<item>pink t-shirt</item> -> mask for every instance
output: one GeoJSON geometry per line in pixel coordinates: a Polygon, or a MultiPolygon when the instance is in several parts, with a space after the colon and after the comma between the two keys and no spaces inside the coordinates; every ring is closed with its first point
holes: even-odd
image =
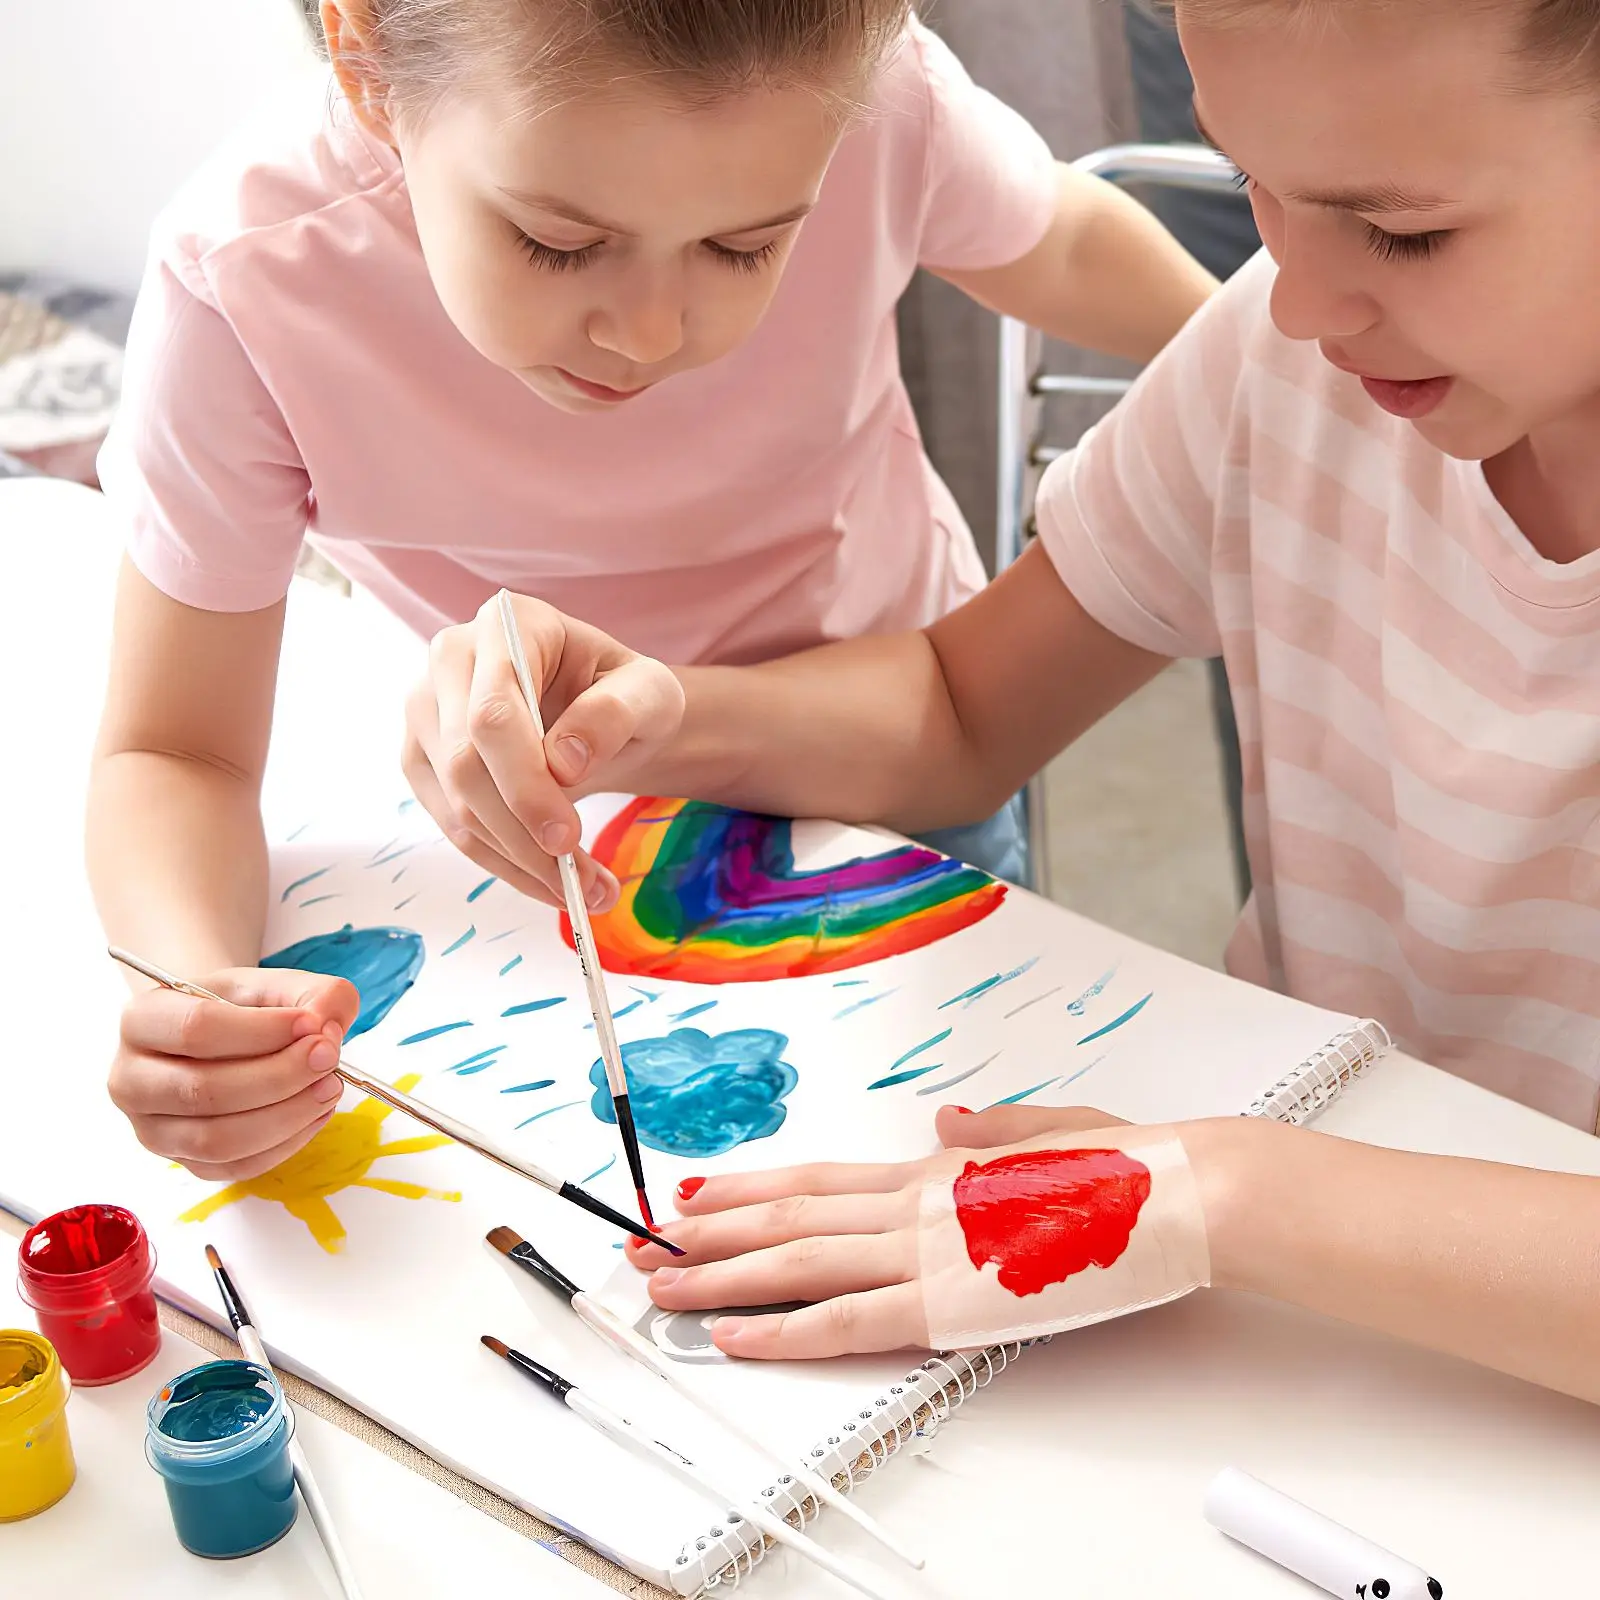
{"type": "Polygon", "coordinates": [[[122,410],[101,458],[102,484],[129,524],[132,560],[154,584],[181,602],[215,611],[264,608],[286,593],[304,534],[423,635],[467,618],[500,586],[535,595],[667,661],[748,662],[838,638],[929,623],[980,587],[984,573],[959,511],[927,462],[898,366],[894,307],[918,265],[972,270],[1016,261],[1041,239],[1055,211],[1055,167],[1043,141],[1021,118],[976,86],[937,38],[915,24],[880,76],[871,110],[842,141],[770,310],[749,341],[716,363],[668,381],[613,412],[572,416],[553,409],[471,348],[446,317],[428,279],[396,153],[362,133],[338,97],[321,84],[270,135],[222,156],[188,186],[160,219],[129,345],[122,410]]]}
{"type": "Polygon", "coordinates": [[[1268,313],[1275,268],[1264,254],[1240,272],[1143,376],[1131,397],[1044,477],[1038,506],[1041,537],[1064,582],[1103,626],[1143,648],[1171,656],[1225,656],[1239,721],[1254,894],[1227,953],[1234,973],[1335,1010],[1376,1017],[1421,1058],[1589,1130],[1600,1108],[1600,551],[1564,565],[1541,557],[1492,495],[1480,466],[1445,456],[1369,401],[1357,381],[1275,330],[1268,313]]]}

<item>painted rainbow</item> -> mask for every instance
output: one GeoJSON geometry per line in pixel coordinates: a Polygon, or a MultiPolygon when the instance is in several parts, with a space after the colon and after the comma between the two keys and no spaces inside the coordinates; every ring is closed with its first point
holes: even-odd
{"type": "MultiPolygon", "coordinates": [[[[795,870],[790,822],[694,801],[643,797],[630,802],[600,831],[593,856],[615,874],[623,888],[618,906],[592,921],[600,959],[606,971],[703,983],[751,982],[841,971],[918,949],[977,923],[1001,905],[1007,888],[991,876],[921,846],[907,845],[807,872],[795,870]]],[[[571,923],[562,915],[563,937],[572,944],[571,923]]]]}

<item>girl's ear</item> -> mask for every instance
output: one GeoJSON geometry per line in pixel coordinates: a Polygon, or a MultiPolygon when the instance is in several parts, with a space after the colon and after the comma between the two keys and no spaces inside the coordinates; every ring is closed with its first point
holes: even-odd
{"type": "Polygon", "coordinates": [[[387,143],[395,143],[389,109],[389,93],[370,46],[375,24],[370,0],[320,0],[320,20],[331,65],[341,89],[360,124],[387,143]]]}

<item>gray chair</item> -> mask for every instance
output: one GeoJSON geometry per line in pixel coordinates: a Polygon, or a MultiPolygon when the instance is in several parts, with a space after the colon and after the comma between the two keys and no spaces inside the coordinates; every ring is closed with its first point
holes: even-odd
{"type": "MultiPolygon", "coordinates": [[[[1032,505],[1043,468],[1071,449],[1071,441],[1053,442],[1045,438],[1045,402],[1049,396],[1069,395],[1113,401],[1129,389],[1131,380],[1043,371],[1041,335],[1023,323],[1003,317],[999,328],[998,477],[995,566],[997,573],[1018,559],[1036,532],[1032,505]]],[[[1192,192],[1233,193],[1239,179],[1236,168],[1214,149],[1199,145],[1123,144],[1094,152],[1073,163],[1076,168],[1120,185],[1161,187],[1192,192]]],[[[1048,890],[1049,870],[1043,774],[1032,779],[1024,794],[1032,884],[1041,892],[1048,890]]]]}

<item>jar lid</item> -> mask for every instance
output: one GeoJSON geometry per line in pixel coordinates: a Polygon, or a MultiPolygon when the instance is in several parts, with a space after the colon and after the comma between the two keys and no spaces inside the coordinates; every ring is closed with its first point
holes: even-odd
{"type": "Polygon", "coordinates": [[[52,1344],[40,1334],[27,1329],[0,1329],[0,1425],[8,1428],[23,1421],[30,1413],[48,1406],[64,1404],[67,1397],[65,1374],[52,1344]]]}

